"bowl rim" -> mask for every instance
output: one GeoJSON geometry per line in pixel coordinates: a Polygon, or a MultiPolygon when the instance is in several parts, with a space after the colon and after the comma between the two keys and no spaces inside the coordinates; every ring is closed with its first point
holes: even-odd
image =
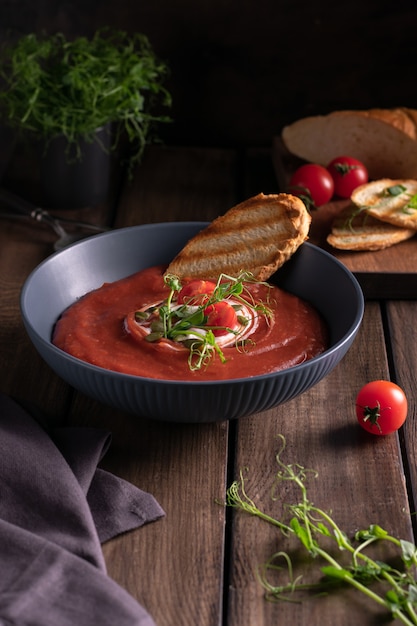
{"type": "Polygon", "coordinates": [[[350,279],[357,298],[357,310],[349,331],[333,345],[320,354],[299,364],[278,371],[245,377],[225,379],[203,380],[160,379],[123,373],[98,366],[73,356],[56,347],[52,342],[44,339],[36,330],[30,322],[30,317],[26,314],[25,299],[32,277],[57,255],[64,255],[67,250],[84,245],[93,239],[104,238],[128,231],[177,225],[184,227],[188,226],[205,227],[210,222],[198,221],[181,221],[177,222],[162,222],[129,226],[97,234],[74,243],[63,250],[55,252],[46,258],[32,270],[25,280],[20,293],[20,310],[26,330],[32,339],[31,333],[28,328],[36,335],[37,342],[42,344],[65,361],[74,366],[80,365],[97,374],[108,377],[146,384],[169,386],[187,385],[208,387],[210,386],[239,385],[291,375],[295,370],[299,372],[328,358],[353,339],[359,328],[363,318],[365,307],[365,299],[358,280],[350,270],[338,259],[329,252],[316,245],[306,241],[301,244],[300,248],[304,246],[315,249],[321,254],[329,258],[350,279]]]}

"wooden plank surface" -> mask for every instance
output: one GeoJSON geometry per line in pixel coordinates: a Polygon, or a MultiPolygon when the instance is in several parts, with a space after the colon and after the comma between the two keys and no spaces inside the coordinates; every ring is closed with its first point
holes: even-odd
{"type": "Polygon", "coordinates": [[[44,259],[51,251],[50,232],[22,222],[8,222],[1,220],[0,225],[0,285],[1,293],[0,356],[1,390],[15,397],[21,402],[29,406],[41,407],[47,417],[60,420],[64,418],[65,407],[70,395],[70,390],[63,381],[53,374],[38,354],[27,337],[20,314],[19,302],[21,289],[25,280],[34,267],[44,259]],[[25,365],[29,366],[27,372],[25,365]]]}
{"type": "MultiPolygon", "coordinates": [[[[289,463],[299,463],[318,472],[318,477],[308,483],[309,497],[318,506],[331,513],[341,527],[351,539],[357,530],[376,523],[398,536],[411,539],[412,532],[403,472],[399,455],[397,436],[377,438],[368,435],[357,425],[355,413],[355,395],[366,379],[388,378],[388,366],[382,336],[381,317],[377,303],[370,303],[367,307],[364,323],[352,348],[332,373],[311,390],[287,404],[265,413],[239,422],[236,446],[235,477],[241,468],[247,468],[247,492],[269,515],[285,517],[281,503],[271,501],[271,489],[277,469],[275,457],[281,446],[277,434],[285,435],[287,445],[282,459],[289,463]]],[[[269,626],[274,623],[319,626],[373,625],[384,621],[380,608],[358,594],[339,590],[336,594],[318,598],[307,597],[302,603],[267,602],[256,576],[257,568],[277,551],[286,550],[301,561],[300,572],[306,582],[319,581],[317,565],[301,554],[295,541],[288,541],[271,525],[240,512],[234,512],[228,626],[269,626]]],[[[300,493],[286,483],[278,492],[283,502],[296,503],[300,501],[300,493]]],[[[390,556],[390,551],[378,554],[382,561],[390,556]]],[[[286,580],[283,572],[279,580],[286,580]]]]}
{"type": "Polygon", "coordinates": [[[166,512],[164,518],[106,543],[103,548],[108,574],[140,602],[152,615],[158,626],[170,626],[174,623],[212,625],[220,623],[222,608],[222,592],[225,526],[225,511],[215,501],[224,493],[228,447],[228,423],[200,425],[168,424],[142,419],[109,409],[78,394],[72,409],[71,423],[108,429],[113,433],[112,445],[102,464],[104,468],[153,494],[166,512]]]}
{"type": "MultiPolygon", "coordinates": [[[[417,236],[383,250],[375,251],[341,251],[333,248],[326,242],[326,238],[330,231],[333,219],[349,202],[345,200],[335,200],[321,207],[312,213],[312,224],[310,234],[310,241],[328,251],[353,272],[358,279],[366,297],[390,299],[401,298],[415,298],[417,294],[417,236]]],[[[275,168],[278,184],[281,191],[287,190],[291,173],[303,162],[289,153],[284,146],[280,137],[274,137],[272,156],[275,168]]]]}
{"type": "MultiPolygon", "coordinates": [[[[20,321],[19,296],[21,287],[30,270],[52,251],[53,233],[31,224],[1,221],[0,228],[0,284],[2,291],[0,318],[0,389],[52,417],[79,425],[101,427],[113,432],[113,445],[101,465],[155,495],[166,512],[166,518],[110,541],[103,548],[109,574],[151,612],[158,626],[271,626],[275,623],[320,626],[383,623],[380,611],[350,592],[310,600],[302,604],[271,604],[265,600],[255,569],[277,549],[289,545],[278,538],[276,530],[251,517],[231,512],[218,503],[224,499],[226,487],[243,467],[248,467],[248,490],[258,503],[275,510],[270,498],[270,486],[276,471],[277,434],[283,433],[288,441],[285,459],[316,469],[320,476],[310,484],[310,497],[315,503],[332,512],[343,529],[350,533],[375,521],[402,538],[411,538],[411,520],[397,435],[384,438],[370,438],[357,426],[354,411],[354,396],[365,380],[390,377],[388,365],[394,363],[397,375],[414,395],[416,365],[415,302],[393,302],[387,304],[387,317],[394,341],[387,361],[381,305],[368,301],[363,326],[352,348],[334,372],[301,397],[275,409],[232,423],[191,425],[158,423],[115,411],[72,390],[49,370],[33,350],[20,321]]],[[[124,186],[115,218],[115,226],[170,220],[210,220],[250,193],[274,191],[274,186],[261,163],[271,155],[254,152],[243,155],[230,150],[160,147],[149,150],[136,177],[124,186]]],[[[402,447],[408,452],[407,470],[416,484],[413,449],[415,404],[413,400],[411,417],[401,438],[402,447]]],[[[306,577],[315,575],[307,562],[301,568],[306,577]]],[[[289,488],[283,496],[290,502],[298,495],[289,488]]]]}
{"type": "Polygon", "coordinates": [[[237,161],[235,152],[231,150],[189,148],[184,150],[173,147],[158,146],[149,148],[143,163],[138,169],[133,181],[126,183],[118,208],[115,226],[134,225],[144,223],[170,221],[209,221],[228,210],[236,201],[236,183],[237,161]]]}
{"type": "Polygon", "coordinates": [[[401,442],[406,452],[407,463],[406,467],[413,511],[417,511],[417,460],[415,451],[417,444],[417,435],[415,417],[417,413],[417,399],[416,395],[417,383],[417,301],[402,301],[393,303],[387,303],[387,316],[391,339],[391,345],[393,365],[393,378],[405,391],[408,401],[408,417],[403,429],[401,442]]]}

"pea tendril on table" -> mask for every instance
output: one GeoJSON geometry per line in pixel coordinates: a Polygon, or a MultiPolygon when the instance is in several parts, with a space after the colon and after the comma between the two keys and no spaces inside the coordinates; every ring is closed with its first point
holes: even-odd
{"type": "Polygon", "coordinates": [[[282,446],[276,457],[278,467],[273,488],[273,499],[278,501],[278,486],[285,481],[292,482],[300,489],[301,499],[298,503],[285,505],[289,513],[289,521],[284,521],[263,512],[248,495],[242,470],[240,474],[240,480],[233,482],[227,491],[226,505],[236,508],[261,519],[277,527],[284,536],[296,539],[308,552],[311,557],[318,557],[326,563],[320,567],[322,578],[316,583],[302,583],[301,577],[294,577],[293,566],[290,555],[283,551],[273,554],[270,559],[259,568],[259,579],[266,591],[266,598],[273,600],[293,600],[295,594],[312,591],[327,591],[341,583],[351,586],[388,610],[392,616],[408,626],[417,624],[417,582],[415,576],[415,568],[417,564],[417,549],[413,543],[392,536],[377,524],[370,525],[367,529],[358,531],[352,541],[329,514],[313,504],[308,497],[306,482],[310,476],[317,477],[317,473],[297,464],[286,464],[281,457],[285,447],[285,439],[281,434],[282,446]],[[394,544],[398,548],[402,566],[400,570],[387,563],[375,560],[366,554],[365,549],[377,542],[386,542],[394,544]],[[273,574],[282,571],[282,562],[286,566],[288,581],[278,586],[270,581],[273,574]],[[342,556],[337,558],[322,545],[326,537],[334,540],[342,556]],[[385,589],[384,593],[371,589],[372,583],[383,582],[385,589]]]}

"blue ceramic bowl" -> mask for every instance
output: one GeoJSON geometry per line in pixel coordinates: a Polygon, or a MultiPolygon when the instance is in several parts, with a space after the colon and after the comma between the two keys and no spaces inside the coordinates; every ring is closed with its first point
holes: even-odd
{"type": "Polygon", "coordinates": [[[190,238],[207,224],[200,222],[180,222],[143,225],[116,230],[91,237],[49,257],[33,271],[24,284],[21,295],[21,310],[25,326],[31,340],[42,357],[58,375],[76,389],[107,405],[149,418],[175,422],[208,422],[235,419],[269,409],[296,397],[323,379],[339,362],[352,344],[361,322],[364,309],[364,300],[359,284],[351,273],[329,253],[305,242],[287,263],[270,280],[281,287],[310,302],[321,312],[327,322],[330,333],[330,347],[321,355],[299,365],[276,373],[226,381],[194,382],[167,381],[134,376],[111,371],[86,363],[63,352],[51,344],[51,334],[55,323],[60,314],[79,297],[107,282],[114,281],[150,266],[168,263],[190,238]]]}

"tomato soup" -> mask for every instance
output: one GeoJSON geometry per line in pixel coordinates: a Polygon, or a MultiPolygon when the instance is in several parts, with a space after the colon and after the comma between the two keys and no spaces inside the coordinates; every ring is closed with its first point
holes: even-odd
{"type": "Polygon", "coordinates": [[[168,380],[204,381],[240,378],[266,374],[299,364],[323,352],[327,347],[327,328],[319,313],[308,303],[276,286],[259,283],[248,284],[247,291],[250,301],[267,303],[269,315],[256,315],[256,322],[247,333],[248,339],[240,345],[225,345],[222,349],[222,359],[215,353],[212,359],[198,370],[191,369],[189,363],[189,351],[185,345],[168,340],[147,342],[140,326],[135,323],[135,312],[144,310],[166,300],[169,290],[163,278],[164,267],[151,267],[113,283],[107,283],[82,297],[64,312],[56,324],[52,338],[54,345],[77,358],[103,368],[132,375],[168,380]]]}

